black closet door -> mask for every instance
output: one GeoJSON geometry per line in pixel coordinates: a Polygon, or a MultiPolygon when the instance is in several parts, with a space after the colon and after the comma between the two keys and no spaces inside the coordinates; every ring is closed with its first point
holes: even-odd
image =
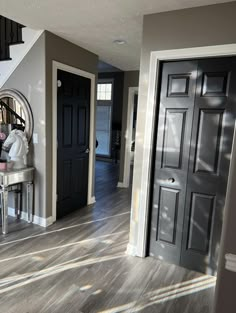
{"type": "Polygon", "coordinates": [[[210,274],[215,274],[217,267],[217,263],[220,243],[222,222],[228,176],[236,111],[236,65],[235,58],[214,59],[198,60],[198,73],[194,112],[189,168],[187,182],[187,187],[183,238],[181,258],[181,265],[197,271],[206,272],[210,274]]]}
{"type": "Polygon", "coordinates": [[[186,267],[190,269],[212,274],[216,273],[220,243],[222,222],[230,160],[236,112],[236,58],[216,58],[192,61],[162,63],[161,82],[154,171],[150,241],[149,254],[160,259],[186,267]]]}
{"type": "Polygon", "coordinates": [[[87,204],[88,180],[89,139],[90,90],[91,84],[89,79],[74,74],[59,70],[58,73],[58,80],[62,83],[58,89],[57,132],[58,137],[57,164],[57,219],[80,208],[87,204]]]}
{"type": "Polygon", "coordinates": [[[160,105],[157,129],[156,154],[154,168],[155,173],[154,178],[150,241],[150,255],[154,256],[172,263],[179,264],[180,260],[185,201],[187,176],[192,123],[193,117],[194,101],[196,85],[197,65],[197,61],[187,61],[185,62],[177,62],[163,63],[161,88],[160,93],[160,105]]]}

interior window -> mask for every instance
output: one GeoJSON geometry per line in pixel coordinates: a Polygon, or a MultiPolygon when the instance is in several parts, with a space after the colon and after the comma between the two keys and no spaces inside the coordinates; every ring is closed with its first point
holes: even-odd
{"type": "Polygon", "coordinates": [[[110,100],[111,102],[112,98],[112,83],[98,83],[97,90],[97,100],[110,100]]]}

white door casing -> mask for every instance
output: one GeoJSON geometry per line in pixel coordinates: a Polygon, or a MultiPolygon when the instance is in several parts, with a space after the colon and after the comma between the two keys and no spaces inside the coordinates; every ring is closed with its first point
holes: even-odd
{"type": "Polygon", "coordinates": [[[126,188],[130,187],[129,186],[130,180],[130,176],[131,156],[131,147],[132,137],[133,125],[134,105],[135,96],[138,92],[138,87],[129,87],[128,92],[128,102],[127,117],[125,127],[125,144],[124,159],[123,176],[122,174],[123,180],[124,181],[118,183],[117,187],[126,188]]]}

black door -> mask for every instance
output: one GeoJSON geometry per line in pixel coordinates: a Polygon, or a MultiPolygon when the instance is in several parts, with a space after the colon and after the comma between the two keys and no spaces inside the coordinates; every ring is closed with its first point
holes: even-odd
{"type": "Polygon", "coordinates": [[[58,88],[57,131],[58,140],[57,163],[57,219],[86,205],[87,203],[88,179],[89,140],[89,119],[90,97],[90,92],[91,84],[89,79],[70,73],[58,70],[58,78],[59,84],[58,88]]]}
{"type": "Polygon", "coordinates": [[[153,197],[150,255],[154,255],[158,257],[163,258],[168,262],[179,263],[181,249],[184,207],[185,199],[191,135],[191,128],[193,117],[194,101],[196,85],[197,62],[188,62],[167,63],[163,64],[158,127],[156,148],[155,171],[153,197]]]}
{"type": "Polygon", "coordinates": [[[217,267],[217,263],[220,240],[223,210],[224,206],[232,142],[236,111],[235,92],[232,85],[236,83],[236,63],[234,58],[221,58],[192,61],[163,63],[162,74],[162,83],[160,93],[160,108],[158,121],[154,178],[150,242],[150,254],[164,260],[203,272],[214,274],[217,267]]]}

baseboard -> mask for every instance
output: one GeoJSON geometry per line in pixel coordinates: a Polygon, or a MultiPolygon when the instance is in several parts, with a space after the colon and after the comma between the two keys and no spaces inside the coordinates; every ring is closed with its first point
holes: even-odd
{"type": "Polygon", "coordinates": [[[91,196],[88,200],[88,205],[92,205],[92,204],[96,203],[96,200],[94,195],[92,198],[91,196]]]}
{"type": "Polygon", "coordinates": [[[236,272],[236,255],[232,254],[226,254],[225,257],[226,261],[225,268],[230,271],[235,272],[236,272]]]}
{"type": "Polygon", "coordinates": [[[127,245],[126,254],[132,256],[137,256],[137,251],[136,246],[132,245],[130,243],[127,245]]]}
{"type": "Polygon", "coordinates": [[[118,182],[117,187],[120,188],[128,188],[129,186],[129,185],[123,182],[118,182]]]}
{"type": "Polygon", "coordinates": [[[33,218],[33,224],[39,225],[43,227],[47,227],[53,224],[53,218],[52,216],[47,218],[37,217],[39,216],[34,215],[33,218]]]}
{"type": "MultiPolygon", "coordinates": [[[[53,224],[53,218],[52,216],[47,218],[43,218],[36,215],[33,215],[32,220],[34,225],[35,224],[43,227],[47,227],[53,224]]],[[[8,215],[14,217],[15,217],[15,209],[10,207],[8,209],[8,215]]],[[[21,219],[28,221],[28,216],[26,212],[22,211],[21,214],[21,219]]]]}

